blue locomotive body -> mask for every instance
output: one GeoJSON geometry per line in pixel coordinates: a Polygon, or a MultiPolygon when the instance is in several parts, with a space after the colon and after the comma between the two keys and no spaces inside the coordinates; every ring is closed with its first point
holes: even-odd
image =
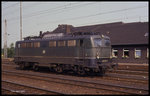
{"type": "Polygon", "coordinates": [[[29,40],[19,41],[16,42],[15,51],[15,57],[14,59],[15,63],[19,65],[22,70],[26,67],[33,67],[34,70],[38,70],[39,65],[40,66],[46,66],[60,73],[64,71],[65,70],[71,70],[81,75],[86,73],[87,72],[98,72],[104,74],[107,68],[110,68],[116,64],[112,64],[111,53],[111,45],[109,37],[105,36],[95,35],[87,35],[75,36],[69,35],[67,36],[63,36],[50,38],[29,40]]]}

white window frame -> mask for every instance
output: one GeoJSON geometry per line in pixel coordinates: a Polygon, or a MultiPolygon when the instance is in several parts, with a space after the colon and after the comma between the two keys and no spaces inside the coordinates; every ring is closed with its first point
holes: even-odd
{"type": "Polygon", "coordinates": [[[114,58],[118,58],[118,56],[116,56],[115,57],[114,52],[116,52],[118,53],[118,49],[112,49],[112,57],[114,58]]]}
{"type": "Polygon", "coordinates": [[[128,57],[130,56],[126,57],[125,56],[124,52],[127,51],[129,52],[129,49],[123,49],[123,56],[121,57],[125,58],[130,58],[128,57]]]}
{"type": "Polygon", "coordinates": [[[135,55],[135,58],[141,58],[141,56],[138,57],[136,53],[137,52],[139,51],[142,55],[141,51],[142,52],[140,49],[136,49],[135,47],[135,53],[134,51],[135,55]]]}

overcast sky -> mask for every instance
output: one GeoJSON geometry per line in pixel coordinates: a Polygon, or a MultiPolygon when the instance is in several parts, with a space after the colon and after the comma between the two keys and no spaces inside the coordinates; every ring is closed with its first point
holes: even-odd
{"type": "MultiPolygon", "coordinates": [[[[42,32],[48,31],[52,31],[56,28],[57,28],[59,24],[67,24],[75,26],[73,27],[99,24],[110,23],[115,22],[119,22],[121,21],[125,23],[134,22],[149,22],[148,17],[148,6],[149,8],[148,2],[97,2],[88,2],[69,2],[65,1],[61,2],[24,2],[26,1],[22,2],[22,20],[23,32],[22,36],[23,38],[27,36],[39,35],[39,31],[44,31],[42,32]]],[[[10,44],[10,43],[14,43],[19,40],[20,40],[20,2],[16,1],[16,2],[5,1],[1,2],[2,7],[1,26],[2,27],[1,31],[2,41],[1,39],[2,44],[2,48],[4,46],[3,42],[5,29],[4,22],[5,18],[7,21],[7,33],[9,34],[7,37],[7,46],[11,45],[10,44]]]]}

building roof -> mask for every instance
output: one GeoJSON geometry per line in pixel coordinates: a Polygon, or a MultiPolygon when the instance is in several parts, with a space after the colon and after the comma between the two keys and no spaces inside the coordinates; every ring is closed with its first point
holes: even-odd
{"type": "Polygon", "coordinates": [[[78,27],[74,27],[70,25],[69,24],[69,28],[67,25],[60,25],[53,31],[51,32],[53,33],[57,33],[61,32],[59,33],[78,32],[92,32],[102,34],[110,37],[112,45],[121,45],[138,44],[149,44],[148,40],[149,36],[149,31],[148,22],[140,22],[126,23],[120,22],[116,22],[114,23],[100,24],[94,25],[82,26],[78,27]]]}

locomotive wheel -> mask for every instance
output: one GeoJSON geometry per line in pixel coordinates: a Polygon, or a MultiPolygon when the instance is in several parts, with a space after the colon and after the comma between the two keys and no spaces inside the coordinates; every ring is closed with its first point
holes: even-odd
{"type": "Polygon", "coordinates": [[[100,74],[103,76],[105,74],[106,70],[104,68],[100,68],[100,74]]]}
{"type": "Polygon", "coordinates": [[[76,73],[78,73],[78,67],[76,66],[73,67],[73,72],[76,73]]]}
{"type": "Polygon", "coordinates": [[[63,70],[62,66],[60,66],[58,65],[55,69],[56,72],[61,73],[63,72],[63,70]]]}
{"type": "Polygon", "coordinates": [[[20,63],[19,65],[19,69],[23,70],[24,68],[25,70],[25,63],[20,63]]]}
{"type": "Polygon", "coordinates": [[[33,70],[36,71],[38,71],[39,67],[38,69],[38,65],[34,64],[33,66],[33,70]]]}
{"type": "Polygon", "coordinates": [[[78,72],[77,73],[82,76],[85,75],[85,71],[83,67],[78,67],[78,72]]]}

